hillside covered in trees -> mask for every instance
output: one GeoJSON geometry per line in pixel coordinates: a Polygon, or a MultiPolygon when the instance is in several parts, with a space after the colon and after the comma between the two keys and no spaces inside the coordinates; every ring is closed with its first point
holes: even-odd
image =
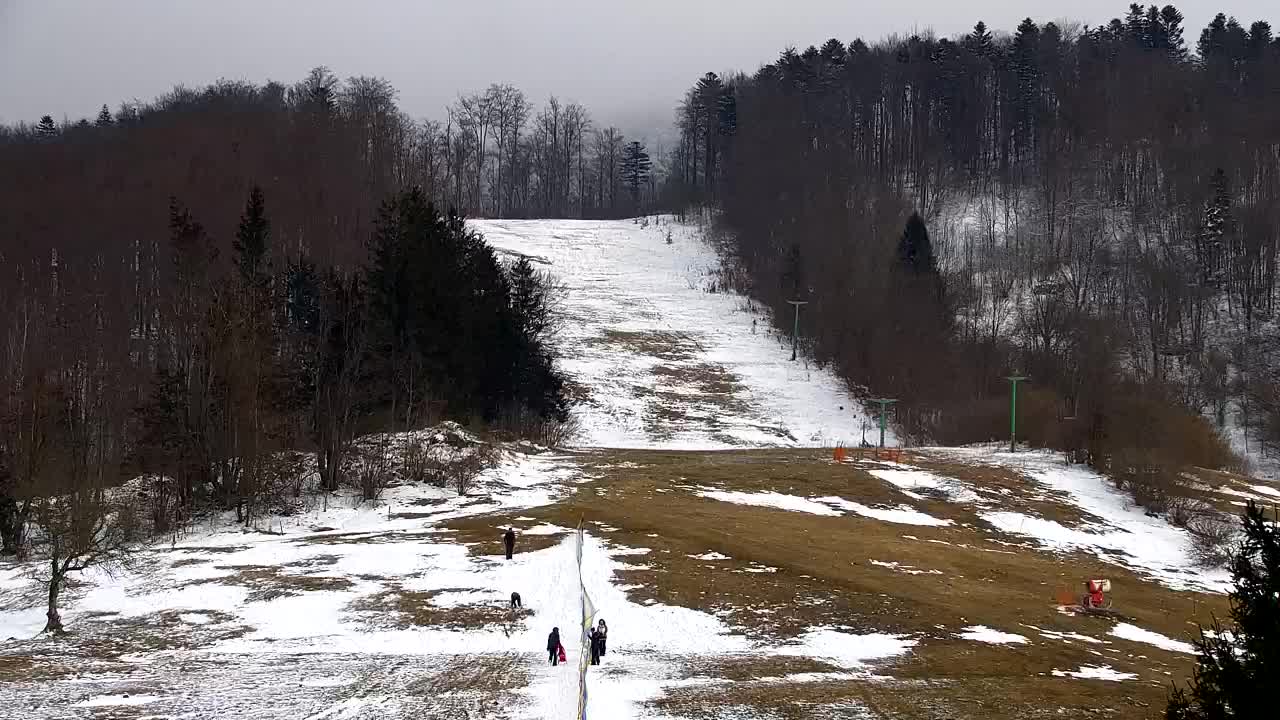
{"type": "Polygon", "coordinates": [[[762,298],[789,326],[791,299],[807,300],[800,329],[815,355],[858,385],[900,400],[900,420],[913,436],[941,442],[970,442],[1008,436],[1009,374],[1029,375],[1031,391],[1020,400],[1023,435],[1032,442],[1079,450],[1097,465],[1145,476],[1186,462],[1219,467],[1230,460],[1216,428],[1245,427],[1251,450],[1280,441],[1280,348],[1275,321],[1277,241],[1280,231],[1280,43],[1265,20],[1246,26],[1220,14],[1196,36],[1176,8],[1132,5],[1124,17],[1096,27],[1025,21],[1005,35],[981,24],[956,39],[914,35],[872,44],[834,40],[800,51],[789,49],[751,75],[705,75],[689,90],[677,116],[682,135],[667,188],[669,198],[715,206],[740,287],[762,298]]]}
{"type": "Polygon", "coordinates": [[[464,224],[463,215],[614,216],[630,214],[653,195],[652,165],[641,141],[627,141],[613,127],[593,132],[585,107],[552,99],[537,114],[518,89],[498,85],[458,100],[447,123],[416,122],[397,109],[394,89],[377,78],[338,79],[320,67],[294,86],[221,82],[199,90],[179,88],[154,102],[102,109],[96,120],[0,128],[0,421],[0,532],[6,553],[20,549],[29,523],[47,540],[78,538],[87,553],[104,535],[103,490],[135,477],[148,477],[148,527],[160,533],[179,526],[200,506],[230,509],[246,524],[299,487],[300,453],[313,454],[322,490],[357,481],[366,497],[374,498],[387,478],[352,460],[357,433],[418,428],[448,418],[546,442],[558,439],[569,416],[566,388],[548,343],[558,323],[555,280],[523,258],[503,258],[464,224]]]}

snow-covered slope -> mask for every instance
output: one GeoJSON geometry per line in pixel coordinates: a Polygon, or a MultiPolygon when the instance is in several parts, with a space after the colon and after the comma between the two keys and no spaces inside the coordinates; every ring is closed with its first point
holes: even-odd
{"type": "Polygon", "coordinates": [[[829,372],[790,358],[789,338],[771,334],[769,318],[750,312],[745,297],[713,290],[718,259],[696,228],[662,217],[640,221],[495,220],[471,222],[493,246],[506,253],[527,255],[567,287],[561,308],[565,318],[560,340],[563,367],[585,395],[577,411],[583,427],[582,445],[603,447],[713,449],[743,446],[820,446],[860,436],[864,414],[841,380],[829,372]]]}

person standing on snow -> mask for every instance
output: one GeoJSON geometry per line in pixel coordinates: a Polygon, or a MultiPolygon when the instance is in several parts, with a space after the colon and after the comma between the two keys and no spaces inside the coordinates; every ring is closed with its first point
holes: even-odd
{"type": "Polygon", "coordinates": [[[548,637],[547,644],[547,649],[549,653],[549,659],[552,666],[556,666],[558,662],[561,645],[558,627],[554,627],[548,637]]]}
{"type": "Polygon", "coordinates": [[[606,652],[606,644],[608,629],[604,620],[600,619],[596,630],[599,637],[599,653],[602,657],[606,652]]]}
{"type": "Polygon", "coordinates": [[[516,537],[513,528],[509,527],[504,534],[504,543],[506,554],[506,560],[512,560],[514,548],[516,537]]]}
{"type": "Polygon", "coordinates": [[[590,662],[591,665],[600,665],[600,658],[602,638],[596,628],[591,628],[588,633],[589,642],[590,662]]]}

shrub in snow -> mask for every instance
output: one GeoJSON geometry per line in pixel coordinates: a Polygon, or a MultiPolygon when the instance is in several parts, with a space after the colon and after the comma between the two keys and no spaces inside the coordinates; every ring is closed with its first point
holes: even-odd
{"type": "Polygon", "coordinates": [[[1199,564],[1205,566],[1221,566],[1227,564],[1237,533],[1235,522],[1215,512],[1194,518],[1186,527],[1192,538],[1192,557],[1199,564]]]}
{"type": "Polygon", "coordinates": [[[1167,499],[1167,518],[1174,525],[1178,527],[1187,528],[1193,523],[1206,517],[1212,517],[1218,514],[1215,508],[1202,500],[1181,495],[1175,495],[1167,499]]]}

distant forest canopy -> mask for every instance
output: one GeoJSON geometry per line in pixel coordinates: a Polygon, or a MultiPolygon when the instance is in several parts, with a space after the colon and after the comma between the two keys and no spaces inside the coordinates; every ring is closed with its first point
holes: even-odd
{"type": "Polygon", "coordinates": [[[20,549],[28,522],[53,518],[65,528],[89,528],[104,515],[69,516],[64,513],[98,508],[101,490],[137,476],[148,477],[153,526],[160,533],[179,526],[202,502],[235,510],[246,523],[297,496],[304,460],[284,461],[291,453],[313,453],[323,491],[350,482],[372,499],[389,478],[385,460],[355,458],[353,439],[359,433],[420,427],[446,417],[552,443],[566,432],[568,392],[552,357],[557,282],[524,259],[505,259],[465,226],[462,214],[612,216],[632,213],[653,197],[652,163],[643,146],[610,128],[594,131],[584,107],[552,99],[536,114],[518,89],[498,85],[458,100],[447,123],[416,123],[397,110],[393,88],[375,77],[340,80],[322,67],[294,86],[221,82],[200,90],[178,89],[152,103],[102,109],[96,120],[60,125],[47,116],[36,125],[0,128],[0,538],[7,553],[20,549]],[[59,494],[86,502],[50,503],[59,494]]]}
{"type": "Polygon", "coordinates": [[[627,138],[616,127],[597,127],[586,107],[551,96],[539,109],[517,88],[499,83],[460,98],[447,109],[447,121],[417,120],[398,109],[397,90],[382,78],[362,76],[341,80],[326,67],[317,67],[293,86],[271,81],[263,85],[223,80],[202,88],[179,87],[151,102],[127,102],[114,110],[104,104],[97,117],[59,123],[47,115],[34,122],[0,127],[0,149],[9,180],[35,194],[42,189],[16,179],[34,174],[68,184],[67,189],[131,193],[157,188],[179,196],[213,194],[227,208],[234,202],[220,194],[235,185],[238,204],[251,181],[276,199],[278,212],[294,212],[295,195],[318,195],[334,211],[363,203],[359,229],[366,229],[372,208],[395,189],[418,185],[435,205],[470,216],[509,217],[619,217],[633,215],[656,194],[657,178],[643,138],[627,138]]]}
{"type": "Polygon", "coordinates": [[[714,206],[742,287],[766,302],[785,326],[792,321],[787,299],[808,299],[799,325],[814,354],[854,384],[900,400],[900,421],[920,440],[967,442],[1009,437],[1009,374],[1030,375],[1020,403],[1022,437],[1036,443],[1078,450],[1099,466],[1147,474],[1185,462],[1220,467],[1229,457],[1212,427],[1245,426],[1252,449],[1280,442],[1280,350],[1275,319],[1280,218],[1280,43],[1264,20],[1246,26],[1221,14],[1190,40],[1176,8],[1132,5],[1126,15],[1102,26],[1077,28],[1023,21],[1006,36],[978,23],[971,32],[951,39],[914,35],[873,44],[835,40],[800,51],[790,49],[751,75],[704,75],[687,93],[676,117],[682,134],[665,191],[673,203],[714,206]]]}

